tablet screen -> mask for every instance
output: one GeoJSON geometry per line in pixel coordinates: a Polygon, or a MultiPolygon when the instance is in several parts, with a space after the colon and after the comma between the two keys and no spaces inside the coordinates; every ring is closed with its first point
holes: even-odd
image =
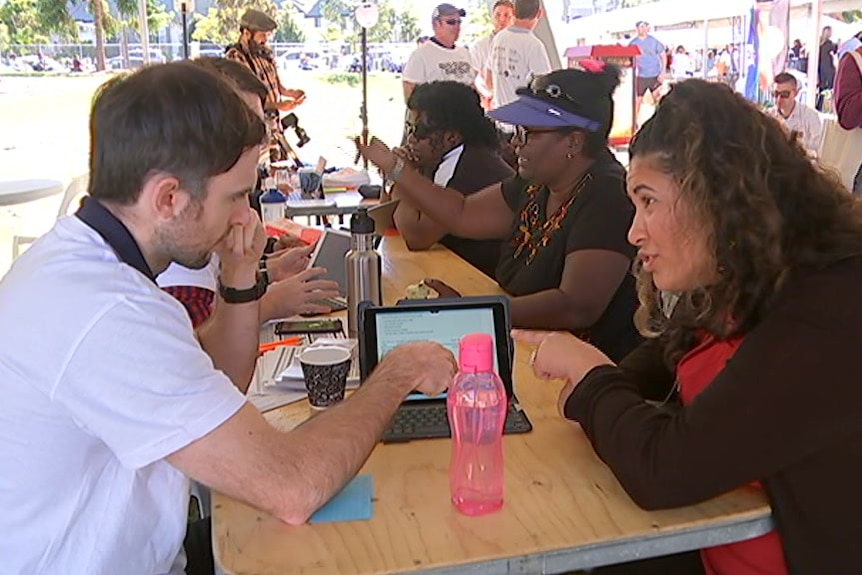
{"type": "MultiPolygon", "coordinates": [[[[471,333],[484,333],[490,335],[494,341],[494,368],[501,378],[510,396],[512,395],[512,387],[507,315],[505,306],[499,303],[491,304],[440,304],[429,303],[427,307],[399,306],[388,308],[372,308],[365,312],[368,316],[363,328],[362,341],[366,358],[365,373],[370,372],[387,353],[400,345],[416,341],[434,341],[449,349],[457,359],[460,339],[471,333]]],[[[410,394],[409,400],[429,398],[422,394],[410,394]]]]}
{"type": "Polygon", "coordinates": [[[315,279],[325,279],[335,281],[339,284],[339,290],[342,296],[346,294],[346,277],[345,256],[350,248],[350,234],[327,229],[319,240],[311,259],[310,267],[323,267],[327,269],[327,273],[315,279]]]}

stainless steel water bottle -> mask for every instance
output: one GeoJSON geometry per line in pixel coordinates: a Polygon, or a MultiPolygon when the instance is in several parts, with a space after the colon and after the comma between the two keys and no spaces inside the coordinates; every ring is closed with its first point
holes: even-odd
{"type": "Polygon", "coordinates": [[[361,302],[368,301],[375,305],[382,305],[381,280],[381,257],[374,247],[375,231],[374,221],[368,214],[364,207],[352,215],[350,222],[351,240],[351,248],[345,256],[345,266],[347,278],[348,332],[348,338],[358,338],[359,327],[358,307],[361,302]]]}

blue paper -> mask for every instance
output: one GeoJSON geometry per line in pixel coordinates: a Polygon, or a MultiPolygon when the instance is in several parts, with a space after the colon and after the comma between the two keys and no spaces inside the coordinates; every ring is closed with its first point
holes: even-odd
{"type": "Polygon", "coordinates": [[[311,517],[310,523],[368,520],[373,517],[373,508],[372,499],[374,492],[374,486],[373,475],[358,475],[352,480],[334,497],[311,517]]]}

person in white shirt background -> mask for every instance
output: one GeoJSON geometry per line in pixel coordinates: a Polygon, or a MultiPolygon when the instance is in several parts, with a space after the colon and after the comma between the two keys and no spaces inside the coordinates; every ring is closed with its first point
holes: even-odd
{"type": "Polygon", "coordinates": [[[545,46],[533,32],[543,13],[541,0],[514,0],[515,20],[511,26],[495,35],[491,45],[491,52],[488,62],[488,67],[490,74],[486,74],[486,79],[493,92],[492,108],[496,108],[509,104],[517,99],[516,89],[527,87],[533,77],[546,74],[552,70],[545,46]]]}
{"type": "Polygon", "coordinates": [[[449,386],[457,366],[451,353],[434,343],[409,344],[390,352],[364,385],[349,398],[288,433],[277,432],[243,396],[251,380],[234,374],[253,371],[259,346],[261,281],[256,274],[265,243],[264,227],[248,203],[266,130],[263,122],[227,81],[195,64],[183,61],[145,67],[130,75],[109,80],[97,91],[92,108],[89,194],[76,215],[63,218],[14,263],[0,285],[0,458],[5,463],[0,478],[0,572],[12,575],[84,574],[177,575],[203,572],[187,563],[182,541],[187,533],[189,478],[262,509],[290,524],[302,524],[357,473],[406,395],[414,389],[433,394],[449,386]],[[196,334],[182,304],[156,286],[156,276],[173,261],[193,270],[206,266],[217,246],[221,253],[219,302],[227,317],[219,333],[196,334]],[[213,364],[226,357],[237,369],[220,371],[213,364]],[[32,325],[50,325],[48,335],[32,325]]]}
{"type": "Polygon", "coordinates": [[[436,81],[457,81],[473,86],[476,73],[469,50],[465,47],[455,45],[459,38],[463,19],[466,15],[466,11],[445,2],[437,6],[432,13],[433,36],[426,42],[417,47],[410,56],[404,68],[402,78],[404,98],[406,102],[416,85],[436,81]]]}
{"type": "Polygon", "coordinates": [[[674,79],[683,79],[694,76],[694,62],[693,60],[686,50],[684,46],[679,45],[672,56],[671,65],[671,73],[674,79]]]}
{"type": "Polygon", "coordinates": [[[471,47],[470,51],[474,67],[477,71],[475,86],[481,97],[482,107],[487,111],[491,109],[493,93],[486,80],[486,75],[489,71],[488,64],[492,42],[497,33],[511,26],[514,21],[514,4],[512,0],[496,0],[492,8],[492,18],[494,29],[492,33],[480,39],[471,47]]]}
{"type": "Polygon", "coordinates": [[[822,123],[818,112],[797,99],[799,92],[799,86],[796,78],[791,73],[783,72],[775,76],[773,94],[776,104],[772,114],[786,125],[788,129],[799,133],[804,147],[813,155],[817,154],[821,142],[823,131],[822,123]]]}

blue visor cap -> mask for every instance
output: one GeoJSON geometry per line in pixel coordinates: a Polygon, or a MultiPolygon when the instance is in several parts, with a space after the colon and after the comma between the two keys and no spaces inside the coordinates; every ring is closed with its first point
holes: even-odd
{"type": "Polygon", "coordinates": [[[494,120],[511,125],[523,126],[563,128],[567,127],[583,129],[592,132],[598,132],[601,128],[601,122],[570,112],[543,99],[529,96],[521,95],[515,101],[491,111],[487,115],[494,120]]]}

